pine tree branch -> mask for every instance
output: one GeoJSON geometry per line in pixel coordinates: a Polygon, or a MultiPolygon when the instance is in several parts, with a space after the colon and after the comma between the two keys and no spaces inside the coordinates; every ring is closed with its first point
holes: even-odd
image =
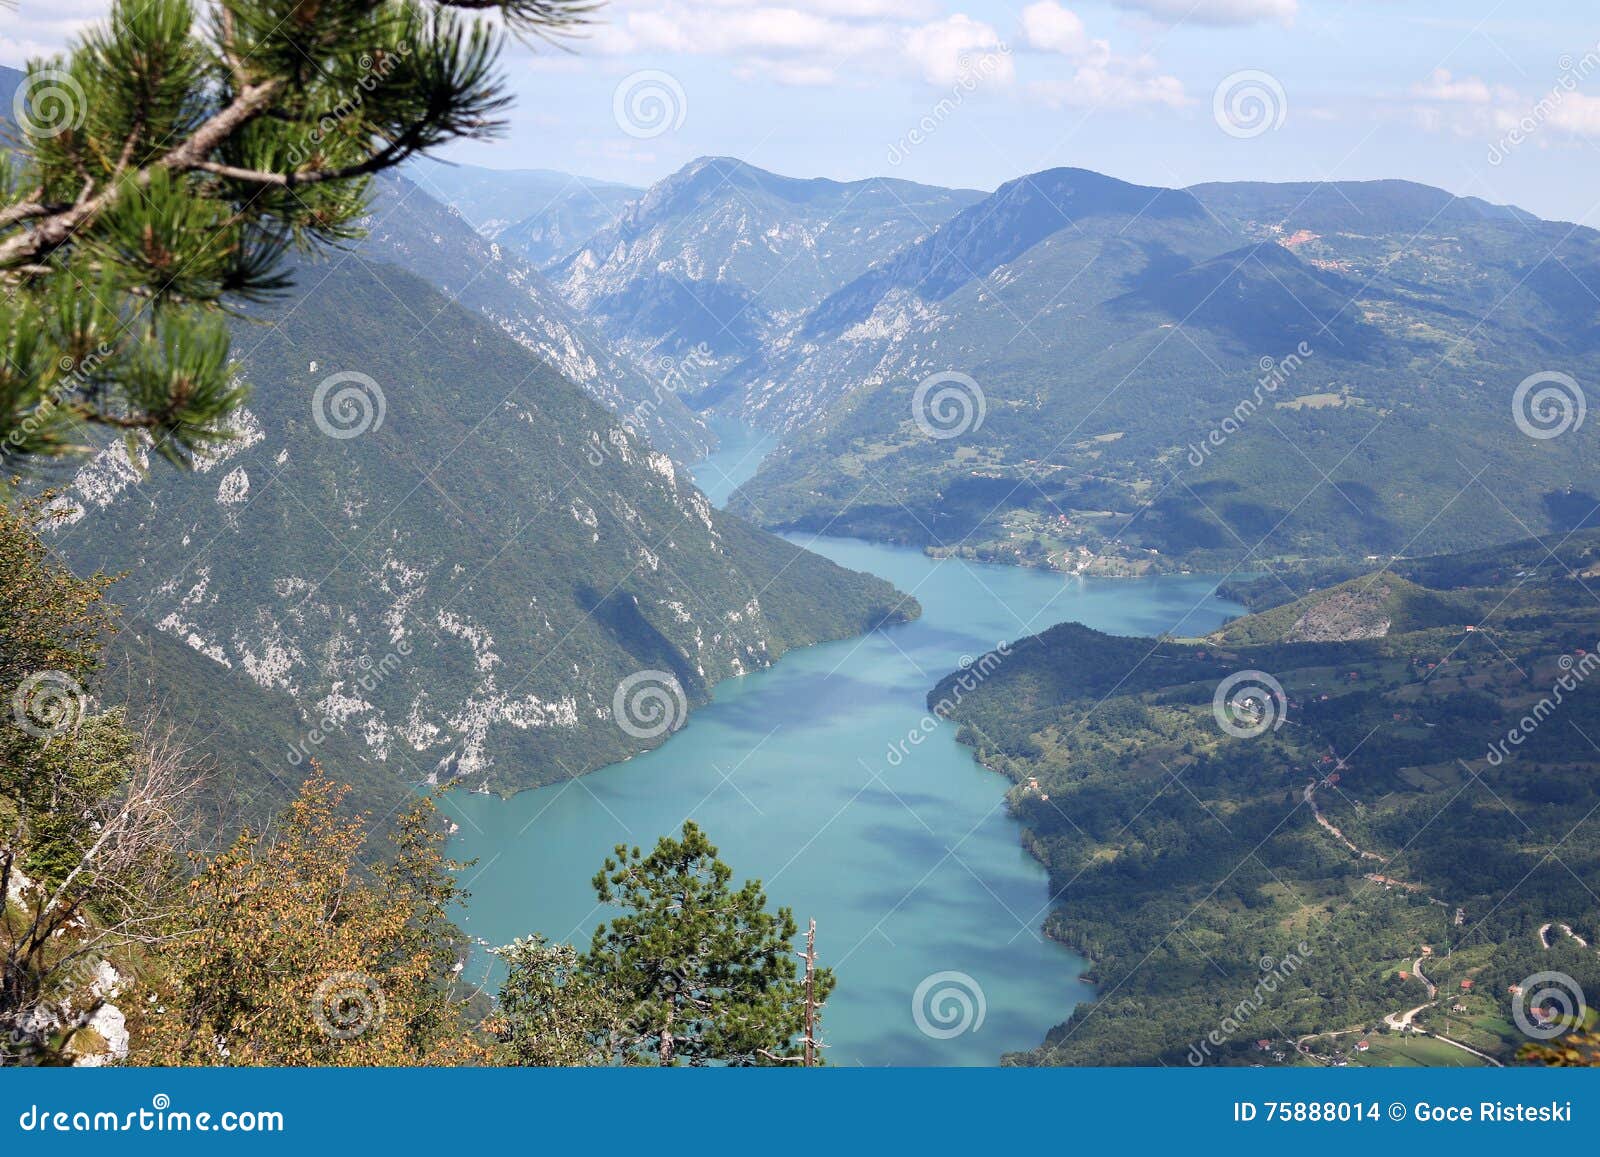
{"type": "MultiPolygon", "coordinates": [[[[229,104],[202,124],[183,142],[137,174],[134,182],[141,187],[148,184],[152,170],[162,168],[178,173],[198,170],[208,156],[245,125],[268,109],[284,82],[275,78],[240,90],[229,104]]],[[[0,242],[0,269],[10,269],[16,265],[34,262],[65,245],[77,231],[119,200],[124,186],[120,181],[94,196],[80,199],[74,206],[42,217],[34,228],[0,242]]]]}

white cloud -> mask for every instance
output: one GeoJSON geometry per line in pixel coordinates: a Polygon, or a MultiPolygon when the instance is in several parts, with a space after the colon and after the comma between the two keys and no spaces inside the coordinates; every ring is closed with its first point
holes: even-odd
{"type": "Polygon", "coordinates": [[[1298,0],[1112,0],[1116,7],[1147,14],[1165,23],[1178,24],[1199,24],[1213,26],[1238,26],[1262,23],[1276,23],[1286,26],[1291,25],[1298,10],[1298,0]]]}
{"type": "Polygon", "coordinates": [[[784,85],[796,87],[825,87],[838,81],[838,71],[824,65],[758,59],[734,68],[734,76],[745,81],[771,80],[784,85]]]}
{"type": "Polygon", "coordinates": [[[1041,51],[1056,52],[1073,57],[1084,57],[1098,46],[1103,46],[1105,41],[1091,41],[1083,21],[1078,15],[1052,0],[1044,0],[1024,8],[1021,14],[1024,38],[1028,45],[1041,51]]]}
{"type": "Polygon", "coordinates": [[[1004,85],[1014,79],[1014,68],[1009,51],[993,26],[958,13],[941,21],[911,29],[904,39],[904,51],[928,82],[939,85],[954,85],[972,74],[977,60],[981,58],[990,63],[991,78],[1004,85]]]}
{"type": "Polygon", "coordinates": [[[1170,75],[1138,75],[1122,70],[1086,66],[1076,70],[1070,78],[1035,82],[1028,87],[1029,94],[1048,107],[1117,107],[1161,106],[1180,108],[1190,103],[1180,80],[1170,75]]]}
{"type": "Polygon", "coordinates": [[[1572,134],[1583,136],[1600,136],[1600,97],[1591,97],[1579,92],[1574,91],[1562,94],[1550,117],[1550,123],[1572,134]]]}
{"type": "Polygon", "coordinates": [[[1426,82],[1413,86],[1412,93],[1421,99],[1444,103],[1489,104],[1494,98],[1494,92],[1486,82],[1476,77],[1462,77],[1458,79],[1448,69],[1440,68],[1434,71],[1426,82]]]}
{"type": "Polygon", "coordinates": [[[1180,79],[1160,72],[1157,62],[1151,56],[1124,57],[1114,54],[1108,41],[1091,37],[1081,17],[1054,0],[1041,0],[1025,8],[1021,13],[1023,40],[1034,51],[1066,58],[1071,68],[1070,75],[1049,77],[1028,84],[1030,95],[1050,107],[1126,107],[1144,105],[1161,105],[1177,108],[1189,103],[1180,79]]]}
{"type": "Polygon", "coordinates": [[[110,12],[110,0],[53,0],[47,7],[25,2],[13,10],[0,9],[0,64],[20,68],[30,59],[52,56],[63,51],[71,41],[91,24],[103,20],[110,12]]]}

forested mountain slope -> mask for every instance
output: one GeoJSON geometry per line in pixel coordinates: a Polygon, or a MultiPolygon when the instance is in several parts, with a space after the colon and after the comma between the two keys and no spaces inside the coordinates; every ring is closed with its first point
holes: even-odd
{"type": "Polygon", "coordinates": [[[1020,177],[830,295],[770,348],[732,372],[728,406],[785,434],[785,445],[733,504],[775,526],[815,526],[1072,571],[1111,573],[1307,558],[1383,556],[1456,550],[1579,524],[1600,504],[1594,424],[1582,422],[1582,389],[1600,379],[1600,233],[1404,182],[1145,188],[1074,168],[1020,177]]]}
{"type": "MultiPolygon", "coordinates": [[[[487,320],[447,301],[417,278],[395,268],[339,258],[299,269],[296,295],[270,312],[271,324],[239,326],[234,351],[255,390],[233,446],[187,477],[160,466],[143,476],[118,442],[78,472],[63,500],[75,518],[51,538],[78,570],[126,571],[115,592],[134,622],[148,623],[229,671],[297,700],[307,719],[359,742],[368,760],[403,781],[461,778],[503,792],[575,775],[660,742],[667,728],[618,718],[619,686],[643,671],[649,686],[665,686],[673,723],[722,679],[768,665],[790,647],[865,631],[884,618],[916,613],[886,582],[844,570],[714,510],[678,465],[631,434],[585,394],[487,320]]],[[[284,750],[270,770],[287,778],[305,773],[284,750]]]]}
{"type": "Polygon", "coordinates": [[[937,188],[883,177],[849,183],[782,177],[728,157],[700,158],[652,187],[614,222],[550,269],[570,303],[599,321],[627,352],[672,354],[706,343],[724,367],[755,355],[827,295],[982,196],[972,191],[937,188]]]}
{"type": "MultiPolygon", "coordinates": [[[[1591,881],[1600,873],[1600,830],[1589,819],[1600,802],[1599,602],[1592,591],[1600,534],[1502,547],[1500,569],[1485,570],[1483,556],[1418,559],[1409,579],[1381,571],[1229,625],[1209,640],[1113,638],[1070,623],[1014,644],[975,688],[956,672],[931,693],[986,765],[1014,781],[1008,798],[1031,850],[1048,866],[1053,906],[1045,930],[1090,956],[1099,999],[1078,1009],[1018,1064],[1221,1064],[1362,1061],[1354,1043],[1400,1021],[1506,1061],[1530,1038],[1511,1023],[1524,978],[1550,969],[1567,973],[1590,992],[1600,981],[1600,953],[1549,928],[1567,925],[1590,946],[1600,941],[1591,881]]],[[[1408,1063],[1383,1050],[1374,1042],[1371,1063],[1408,1063]]],[[[1471,1064],[1470,1056],[1441,1043],[1430,1047],[1471,1064]]]]}

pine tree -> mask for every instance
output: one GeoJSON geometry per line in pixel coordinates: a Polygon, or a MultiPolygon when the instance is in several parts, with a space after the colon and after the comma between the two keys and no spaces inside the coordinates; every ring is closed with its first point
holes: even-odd
{"type": "Polygon", "coordinates": [[[151,449],[181,466],[229,434],[227,420],[247,395],[229,358],[228,313],[283,291],[286,258],[356,238],[369,176],[454,140],[492,136],[506,102],[495,68],[503,33],[464,9],[488,13],[522,37],[556,37],[586,21],[589,0],[121,0],[115,0],[108,21],[83,35],[65,57],[31,62],[17,98],[17,140],[0,149],[0,471],[89,448],[93,426],[151,438],[151,449]]]}
{"type": "MultiPolygon", "coordinates": [[[[587,974],[624,1007],[627,1025],[621,1044],[624,1061],[631,1063],[760,1065],[790,1063],[794,1042],[805,1034],[807,994],[797,966],[794,941],[798,929],[789,908],[769,913],[760,881],[748,881],[738,890],[729,887],[732,873],[698,825],[686,821],[680,838],[663,837],[648,856],[620,844],[593,881],[600,902],[622,906],[626,913],[598,929],[582,965],[587,974]]],[[[816,969],[813,979],[813,1006],[821,1006],[836,983],[830,969],[816,969]]]]}

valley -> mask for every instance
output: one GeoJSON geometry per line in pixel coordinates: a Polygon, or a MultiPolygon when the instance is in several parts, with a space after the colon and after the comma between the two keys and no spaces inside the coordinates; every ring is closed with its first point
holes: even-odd
{"type": "MultiPolygon", "coordinates": [[[[921,618],[858,638],[792,652],[770,669],[723,683],[683,729],[656,750],[581,778],[506,799],[452,793],[443,806],[458,828],[451,855],[476,862],[461,874],[471,894],[461,927],[484,943],[500,943],[530,926],[558,941],[584,942],[605,913],[588,883],[600,851],[615,842],[642,842],[691,818],[702,824],[726,853],[802,919],[816,918],[820,957],[841,979],[822,1020],[825,1060],[834,1065],[985,1065],[1037,1043],[1049,1019],[1094,995],[1077,977],[1086,962],[1040,933],[1051,900],[1043,870],[1022,844],[1005,802],[1004,780],[976,764],[949,722],[935,725],[923,702],[929,685],[957,663],[1060,619],[1079,619],[1118,633],[1209,630],[1240,609],[1211,595],[1212,579],[1169,577],[1118,583],[926,557],[914,550],[847,539],[793,536],[795,541],[853,571],[875,574],[919,600],[921,618]],[[982,1012],[944,1026],[934,1002],[939,993],[981,1002],[982,1012]]],[[[762,439],[726,425],[717,430],[725,453],[700,467],[696,477],[707,494],[725,493],[758,464],[762,439]]],[[[484,978],[488,959],[479,955],[472,966],[484,978]]]]}
{"type": "MultiPolygon", "coordinates": [[[[957,88],[899,133],[892,175],[803,154],[780,119],[744,155],[794,159],[782,172],[679,140],[685,94],[670,71],[618,72],[602,137],[568,158],[601,174],[465,164],[511,126],[509,88],[580,71],[561,57],[500,77],[500,49],[595,31],[611,68],[664,30],[648,16],[592,31],[587,3],[371,5],[271,15],[239,0],[202,34],[188,5],[114,6],[111,38],[75,48],[71,72],[0,69],[0,479],[1,647],[12,725],[0,734],[0,924],[10,1058],[38,1064],[671,1065],[1322,1067],[1502,1067],[1595,1061],[1600,951],[1600,459],[1584,390],[1600,379],[1600,230],[1408,180],[1208,181],[1177,156],[1100,173],[1092,149],[1046,149],[1031,171],[921,167],[911,148],[1004,95],[963,89],[976,50],[1001,89],[1048,57],[1100,102],[1205,113],[1178,80],[1087,37],[1077,15],[1049,2],[1020,14],[1024,61],[965,16],[899,36],[928,84],[948,48],[962,59],[957,88]],[[78,123],[42,127],[44,79],[95,94],[78,123]]],[[[825,79],[788,43],[741,66],[809,91],[825,79]]],[[[1441,105],[1479,93],[1436,72],[1441,105]]],[[[561,100],[519,124],[561,129],[561,100]]],[[[1027,97],[1073,106],[1061,85],[1032,85],[1027,97]]],[[[1269,173],[1218,152],[1215,172],[1269,173]]],[[[1167,31],[1154,4],[1128,24],[1167,31]]]]}

